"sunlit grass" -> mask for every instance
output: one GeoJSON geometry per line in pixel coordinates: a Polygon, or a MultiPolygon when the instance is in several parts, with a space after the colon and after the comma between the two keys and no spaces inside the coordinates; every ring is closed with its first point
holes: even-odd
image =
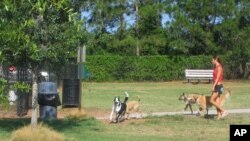
{"type": "MultiPolygon", "coordinates": [[[[216,117],[212,116],[207,117],[207,118],[188,115],[177,115],[157,117],[153,116],[142,119],[136,119],[126,120],[118,124],[113,124],[108,121],[104,120],[97,120],[94,118],[87,117],[75,118],[68,118],[57,120],[51,121],[47,121],[42,123],[51,129],[55,130],[59,134],[63,134],[66,141],[113,141],[111,140],[128,141],[132,140],[135,141],[167,141],[165,140],[174,141],[181,141],[185,140],[190,141],[202,140],[209,141],[229,141],[229,128],[231,124],[246,124],[250,123],[250,114],[230,114],[224,119],[220,120],[216,120],[216,117]]],[[[9,141],[13,136],[17,130],[21,130],[31,124],[24,119],[0,119],[0,125],[8,125],[9,127],[0,126],[0,131],[2,141],[9,141]]],[[[34,133],[34,137],[38,138],[42,134],[44,137],[44,132],[40,131],[34,133]]],[[[28,136],[24,131],[21,136],[28,138],[28,136]]],[[[49,134],[53,131],[47,130],[45,135],[49,136],[49,134]]]]}
{"type": "MultiPolygon", "coordinates": [[[[112,106],[113,97],[117,95],[124,99],[124,91],[128,91],[130,95],[130,100],[136,100],[136,95],[140,95],[142,105],[141,108],[143,112],[173,111],[183,111],[184,105],[183,101],[178,101],[179,95],[183,93],[202,93],[206,95],[210,95],[210,91],[212,86],[212,84],[203,83],[199,84],[186,83],[185,81],[177,81],[172,82],[164,82],[160,83],[156,82],[134,83],[89,83],[83,82],[83,88],[82,105],[86,108],[93,107],[105,110],[110,110],[112,106]]],[[[250,88],[250,81],[224,81],[224,87],[232,89],[232,97],[226,102],[224,106],[229,109],[250,108],[250,104],[249,102],[250,96],[249,92],[250,88]]]]}

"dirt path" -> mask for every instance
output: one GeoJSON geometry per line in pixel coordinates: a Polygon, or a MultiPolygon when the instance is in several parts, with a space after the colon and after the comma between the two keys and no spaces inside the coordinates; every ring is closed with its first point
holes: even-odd
{"type": "MultiPolygon", "coordinates": [[[[130,117],[133,118],[142,118],[150,116],[158,116],[173,115],[191,115],[191,112],[189,111],[185,111],[181,112],[161,112],[145,113],[141,114],[143,115],[135,114],[131,114],[130,117]]],[[[231,110],[227,110],[229,114],[232,113],[250,113],[250,109],[229,109],[231,110]]],[[[107,116],[96,116],[96,119],[105,120],[107,120],[109,117],[109,115],[105,115],[107,116]]],[[[209,110],[209,115],[214,115],[216,114],[216,110],[209,110]]],[[[194,114],[192,115],[194,115],[198,112],[194,112],[194,114]]]]}
{"type": "MultiPolygon", "coordinates": [[[[83,110],[79,112],[80,111],[76,108],[67,108],[63,109],[58,109],[57,114],[57,118],[63,118],[69,115],[85,115],[83,114],[90,116],[100,120],[108,120],[109,118],[110,111],[94,108],[88,109],[83,109],[83,110]]],[[[130,117],[135,119],[144,118],[150,116],[156,116],[175,115],[191,115],[191,112],[189,111],[184,111],[180,112],[160,112],[146,113],[142,113],[142,115],[136,114],[130,114],[130,117]]],[[[27,115],[23,116],[24,117],[19,117],[16,115],[16,111],[14,110],[5,111],[0,109],[0,118],[30,118],[31,116],[31,111],[29,110],[27,115]]],[[[229,109],[231,110],[227,110],[229,114],[232,113],[250,113],[250,109],[229,109]]],[[[209,111],[209,115],[214,115],[216,114],[216,110],[212,110],[214,109],[210,110],[209,111]]],[[[194,115],[197,113],[195,110],[194,115]]]]}

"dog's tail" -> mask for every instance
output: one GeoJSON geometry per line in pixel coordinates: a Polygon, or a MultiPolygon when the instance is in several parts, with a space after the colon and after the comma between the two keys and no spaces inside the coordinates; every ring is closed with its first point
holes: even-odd
{"type": "Polygon", "coordinates": [[[227,99],[231,97],[230,96],[232,95],[231,89],[230,91],[230,88],[226,88],[226,92],[227,91],[225,95],[226,100],[227,99]]]}
{"type": "Polygon", "coordinates": [[[124,101],[125,104],[128,100],[129,95],[128,92],[125,91],[125,96],[126,94],[124,101]]]}
{"type": "Polygon", "coordinates": [[[221,98],[221,105],[224,105],[225,101],[229,99],[230,99],[230,98],[232,94],[231,90],[228,88],[226,88],[226,91],[225,96],[224,94],[221,98]]]}

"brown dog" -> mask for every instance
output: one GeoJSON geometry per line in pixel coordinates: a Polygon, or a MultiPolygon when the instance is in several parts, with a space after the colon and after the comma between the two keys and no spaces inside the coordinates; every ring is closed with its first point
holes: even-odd
{"type": "MultiPolygon", "coordinates": [[[[206,109],[207,113],[205,114],[208,114],[208,109],[212,107],[213,106],[210,102],[210,97],[212,96],[206,96],[202,94],[192,94],[186,95],[183,93],[179,98],[179,100],[184,100],[184,101],[186,104],[185,110],[189,107],[192,113],[193,113],[193,111],[191,105],[196,103],[199,107],[199,111],[198,113],[199,115],[202,114],[204,115],[206,109]]],[[[220,98],[220,102],[221,100],[220,106],[223,106],[225,102],[231,95],[231,91],[228,87],[226,90],[226,93],[221,95],[220,98]]]]}
{"type": "MultiPolygon", "coordinates": [[[[208,115],[208,109],[212,107],[213,106],[211,102],[210,104],[210,100],[211,96],[206,96],[202,95],[198,97],[196,97],[196,103],[198,104],[199,108],[199,114],[205,113],[205,108],[206,110],[208,115]]],[[[231,91],[228,87],[226,90],[226,93],[221,95],[220,98],[220,106],[223,106],[225,102],[231,95],[231,91]]]]}
{"type": "Polygon", "coordinates": [[[192,115],[193,113],[192,105],[195,104],[196,104],[196,100],[195,97],[201,96],[198,94],[193,94],[185,95],[185,93],[181,94],[183,95],[180,95],[178,99],[181,100],[183,100],[184,101],[186,105],[184,109],[185,110],[187,110],[188,106],[191,112],[192,115]]]}
{"type": "Polygon", "coordinates": [[[131,101],[127,102],[126,115],[127,113],[127,119],[129,119],[129,115],[132,113],[136,113],[136,112],[141,114],[141,112],[139,108],[140,108],[140,98],[141,97],[137,96],[138,100],[136,101],[131,101]]]}

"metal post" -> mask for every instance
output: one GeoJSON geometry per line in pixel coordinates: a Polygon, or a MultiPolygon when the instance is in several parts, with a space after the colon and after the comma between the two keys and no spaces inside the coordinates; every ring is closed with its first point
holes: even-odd
{"type": "Polygon", "coordinates": [[[81,102],[82,88],[82,63],[83,53],[83,49],[84,48],[80,47],[79,52],[79,103],[78,108],[80,112],[81,108],[81,102]]]}

